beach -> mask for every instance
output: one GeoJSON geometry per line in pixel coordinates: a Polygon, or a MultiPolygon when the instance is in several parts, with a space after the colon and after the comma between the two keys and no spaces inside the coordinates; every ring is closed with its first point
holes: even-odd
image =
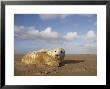
{"type": "Polygon", "coordinates": [[[97,55],[95,54],[66,54],[66,55],[63,62],[62,61],[62,65],[60,67],[56,67],[42,66],[30,65],[26,65],[21,62],[21,58],[22,58],[24,54],[15,54],[14,61],[14,75],[17,76],[97,76],[97,55]]]}

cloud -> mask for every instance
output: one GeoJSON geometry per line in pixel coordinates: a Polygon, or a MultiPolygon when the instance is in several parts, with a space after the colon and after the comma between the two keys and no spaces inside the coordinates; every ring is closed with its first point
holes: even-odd
{"type": "Polygon", "coordinates": [[[23,26],[16,26],[14,27],[14,31],[15,35],[14,33],[15,37],[15,38],[22,39],[33,39],[37,37],[39,37],[39,32],[36,28],[35,30],[35,27],[31,26],[32,27],[27,27],[27,28],[23,26]]]}
{"type": "Polygon", "coordinates": [[[47,28],[41,31],[32,26],[30,27],[19,26],[15,26],[15,30],[14,28],[15,32],[14,35],[15,33],[15,38],[20,39],[22,39],[27,40],[25,39],[30,40],[40,40],[51,41],[51,43],[60,43],[60,44],[64,42],[69,41],[71,42],[72,41],[76,38],[78,37],[77,32],[67,32],[65,36],[64,34],[64,36],[55,31],[53,31],[51,27],[47,27],[47,28]]]}
{"type": "Polygon", "coordinates": [[[21,39],[29,39],[27,40],[32,39],[38,39],[45,40],[43,39],[48,40],[50,40],[57,39],[59,35],[57,32],[51,30],[53,29],[50,27],[48,27],[42,31],[40,31],[34,27],[26,27],[28,28],[21,26],[15,26],[15,37],[21,39]]]}
{"type": "MultiPolygon", "coordinates": [[[[39,16],[41,20],[50,20],[58,18],[60,19],[64,19],[69,16],[73,14],[40,14],[39,16]]],[[[94,16],[96,14],[77,14],[80,16],[85,16],[90,18],[94,16]]]]}
{"type": "Polygon", "coordinates": [[[45,20],[50,20],[58,18],[63,19],[64,19],[71,14],[41,14],[39,15],[40,19],[45,20]]]}
{"type": "Polygon", "coordinates": [[[57,18],[59,16],[56,14],[40,14],[39,17],[40,15],[40,19],[44,20],[48,20],[57,18]]]}
{"type": "Polygon", "coordinates": [[[95,15],[97,14],[80,14],[78,15],[83,16],[90,17],[90,18],[94,16],[95,15]]]}
{"type": "Polygon", "coordinates": [[[77,32],[68,32],[64,37],[65,40],[70,41],[71,41],[78,37],[77,32]]]}
{"type": "Polygon", "coordinates": [[[75,48],[79,48],[90,49],[92,48],[93,49],[97,48],[97,43],[95,42],[91,42],[93,43],[89,43],[81,44],[81,43],[75,46],[75,48]]]}
{"type": "Polygon", "coordinates": [[[85,36],[86,39],[88,40],[92,40],[96,39],[96,35],[94,31],[91,30],[87,32],[85,36]]]}
{"type": "MultiPolygon", "coordinates": [[[[31,50],[37,49],[37,47],[40,48],[44,47],[49,48],[62,47],[66,49],[67,51],[65,52],[70,53],[96,53],[97,51],[97,45],[96,41],[88,41],[89,38],[90,39],[96,39],[96,35],[94,31],[91,30],[89,31],[84,35],[82,35],[83,37],[81,38],[78,34],[77,32],[68,32],[64,35],[62,35],[59,33],[55,31],[50,27],[49,26],[43,30],[39,30],[37,29],[33,26],[29,27],[19,26],[15,26],[14,32],[15,36],[15,38],[20,39],[20,40],[25,39],[22,41],[23,43],[24,45],[24,43],[28,45],[27,48],[29,48],[31,50]],[[77,41],[73,42],[74,38],[75,39],[78,38],[82,41],[81,42],[77,41]],[[25,43],[25,41],[24,40],[28,40],[26,41],[28,43],[25,43]],[[87,40],[83,40],[86,38],[87,40]],[[30,44],[32,46],[29,46],[30,44]],[[43,45],[46,44],[45,46],[43,45]]],[[[17,45],[18,47],[18,44],[17,45]]],[[[24,48],[25,50],[25,47],[24,48]]]]}
{"type": "Polygon", "coordinates": [[[85,53],[89,53],[96,54],[97,52],[97,43],[96,42],[94,43],[93,41],[92,43],[87,43],[82,45],[84,46],[80,49],[83,49],[84,54],[85,53]]]}
{"type": "Polygon", "coordinates": [[[58,32],[52,31],[52,28],[51,27],[47,27],[46,29],[40,32],[41,37],[46,38],[57,39],[58,37],[58,32]]]}
{"type": "Polygon", "coordinates": [[[68,49],[69,47],[70,49],[71,50],[75,53],[86,54],[96,54],[97,52],[97,43],[95,42],[89,42],[91,43],[86,42],[84,43],[80,43],[73,45],[75,44],[68,45],[68,49]],[[73,48],[75,50],[72,50],[73,48]]]}
{"type": "Polygon", "coordinates": [[[70,14],[62,14],[61,13],[60,18],[64,19],[68,16],[70,16],[70,14]]]}

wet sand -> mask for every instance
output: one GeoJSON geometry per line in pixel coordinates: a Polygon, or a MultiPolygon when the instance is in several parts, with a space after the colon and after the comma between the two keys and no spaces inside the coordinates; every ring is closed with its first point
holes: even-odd
{"type": "Polygon", "coordinates": [[[25,64],[21,63],[21,59],[23,55],[24,54],[17,54],[15,55],[14,68],[14,75],[17,76],[96,76],[97,74],[97,55],[93,54],[68,54],[66,55],[61,67],[54,67],[44,66],[28,65],[23,65],[25,64]]]}

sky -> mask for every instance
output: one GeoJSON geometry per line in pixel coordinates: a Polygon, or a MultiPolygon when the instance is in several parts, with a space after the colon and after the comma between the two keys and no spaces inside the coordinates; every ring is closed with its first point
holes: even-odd
{"type": "Polygon", "coordinates": [[[15,14],[14,17],[14,49],[15,53],[22,53],[36,50],[43,49],[49,49],[60,48],[64,48],[66,52],[66,54],[96,54],[97,52],[97,15],[95,14],[15,14]]]}

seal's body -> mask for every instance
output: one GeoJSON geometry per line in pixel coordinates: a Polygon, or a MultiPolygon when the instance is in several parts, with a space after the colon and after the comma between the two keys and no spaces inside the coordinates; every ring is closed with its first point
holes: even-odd
{"type": "Polygon", "coordinates": [[[26,64],[30,64],[43,65],[55,66],[59,66],[59,65],[64,59],[65,54],[65,50],[62,48],[55,48],[57,49],[49,50],[41,50],[35,51],[28,53],[25,55],[23,57],[21,61],[26,64]]]}

